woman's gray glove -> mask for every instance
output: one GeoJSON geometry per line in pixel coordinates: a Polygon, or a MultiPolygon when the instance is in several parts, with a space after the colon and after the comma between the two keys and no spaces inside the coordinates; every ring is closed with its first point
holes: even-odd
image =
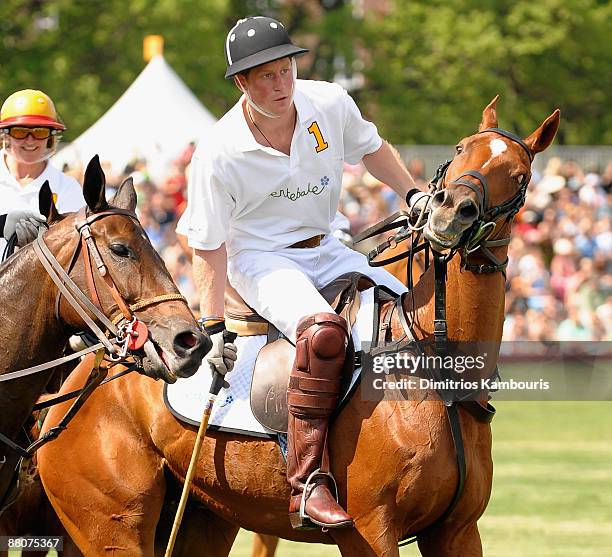
{"type": "Polygon", "coordinates": [[[36,238],[38,234],[38,230],[42,227],[46,225],[46,218],[37,211],[28,209],[15,210],[7,214],[3,233],[3,237],[8,241],[16,232],[17,238],[17,246],[22,247],[36,238]]]}
{"type": "Polygon", "coordinates": [[[212,343],[212,348],[206,357],[212,371],[216,371],[223,376],[232,370],[237,358],[237,348],[235,344],[229,340],[232,335],[227,330],[223,329],[222,331],[210,335],[212,343]]]}

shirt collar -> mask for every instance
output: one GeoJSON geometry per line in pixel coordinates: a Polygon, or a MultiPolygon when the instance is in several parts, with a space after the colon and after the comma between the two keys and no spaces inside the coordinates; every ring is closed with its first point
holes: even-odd
{"type": "Polygon", "coordinates": [[[308,123],[314,114],[315,113],[313,105],[311,101],[297,86],[300,80],[297,80],[295,89],[294,94],[294,103],[296,107],[299,122],[302,124],[308,123]]]}
{"type": "Polygon", "coordinates": [[[235,133],[237,140],[236,148],[241,151],[244,152],[262,149],[264,148],[256,141],[249,127],[243,112],[242,105],[246,98],[244,94],[243,94],[231,110],[230,112],[232,120],[232,127],[235,133]]]}
{"type": "MultiPolygon", "coordinates": [[[[243,112],[242,105],[246,98],[244,93],[239,100],[230,111],[232,122],[232,126],[238,139],[236,146],[239,151],[246,152],[256,150],[267,150],[268,148],[257,142],[249,127],[243,112]]],[[[293,101],[297,111],[297,117],[300,124],[305,124],[309,122],[314,113],[314,108],[310,100],[297,86],[297,79],[293,101]]]]}

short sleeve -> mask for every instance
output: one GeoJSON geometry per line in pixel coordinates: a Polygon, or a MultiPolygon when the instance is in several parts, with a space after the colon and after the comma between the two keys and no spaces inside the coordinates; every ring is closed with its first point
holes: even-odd
{"type": "Polygon", "coordinates": [[[344,129],[344,157],[347,162],[351,164],[358,164],[364,156],[378,150],[382,144],[382,140],[379,135],[376,126],[363,118],[360,111],[352,97],[343,89],[343,96],[345,112],[344,129]]]}
{"type": "Polygon", "coordinates": [[[228,189],[228,185],[222,178],[211,157],[195,154],[191,163],[188,184],[188,201],[186,209],[181,221],[180,232],[187,235],[189,246],[196,249],[207,250],[217,249],[226,241],[228,236],[230,219],[235,203],[228,189]]]}

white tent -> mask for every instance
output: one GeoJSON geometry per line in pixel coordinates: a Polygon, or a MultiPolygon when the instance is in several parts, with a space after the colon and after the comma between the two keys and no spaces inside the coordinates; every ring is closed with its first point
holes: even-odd
{"type": "Polygon", "coordinates": [[[99,154],[101,162],[109,162],[114,173],[120,173],[127,163],[137,157],[146,157],[151,173],[161,176],[168,163],[184,150],[190,141],[197,141],[216,121],[215,117],[206,109],[165,60],[161,54],[151,60],[132,84],[110,109],[93,125],[69,145],[60,150],[54,158],[55,165],[61,168],[64,163],[74,166],[85,166],[94,154],[99,154]]]}

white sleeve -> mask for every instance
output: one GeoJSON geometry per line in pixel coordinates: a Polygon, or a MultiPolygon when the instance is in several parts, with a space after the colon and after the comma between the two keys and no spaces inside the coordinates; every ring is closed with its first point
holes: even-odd
{"type": "Polygon", "coordinates": [[[376,126],[363,118],[360,111],[352,97],[343,89],[343,97],[345,114],[343,140],[344,138],[344,157],[347,162],[351,164],[356,164],[361,161],[364,156],[378,150],[382,144],[382,140],[379,135],[376,126]]]}
{"type": "Polygon", "coordinates": [[[226,241],[228,235],[230,218],[235,204],[234,200],[228,190],[228,184],[221,178],[220,173],[215,167],[214,161],[209,156],[196,154],[191,161],[188,185],[188,203],[182,219],[180,230],[186,232],[189,247],[203,250],[212,250],[217,248],[226,241]]]}
{"type": "Polygon", "coordinates": [[[77,180],[60,172],[60,186],[56,192],[57,198],[57,209],[59,213],[64,213],[75,212],[85,206],[85,202],[81,186],[77,180]]]}

